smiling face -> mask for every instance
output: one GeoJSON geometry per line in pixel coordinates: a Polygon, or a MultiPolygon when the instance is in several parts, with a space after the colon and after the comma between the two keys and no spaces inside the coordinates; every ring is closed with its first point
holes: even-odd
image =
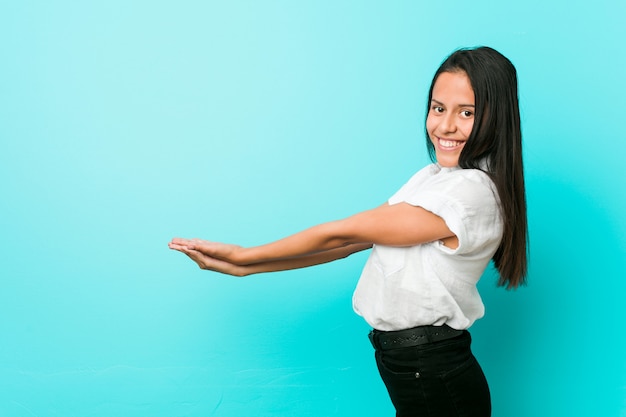
{"type": "Polygon", "coordinates": [[[437,161],[441,167],[457,167],[460,154],[471,133],[474,122],[475,100],[474,93],[469,79],[465,72],[460,72],[444,72],[439,75],[433,87],[432,97],[426,123],[426,129],[434,147],[437,161]]]}

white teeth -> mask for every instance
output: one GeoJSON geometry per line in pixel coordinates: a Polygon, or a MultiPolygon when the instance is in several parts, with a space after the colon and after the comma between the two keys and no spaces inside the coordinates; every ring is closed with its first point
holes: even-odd
{"type": "Polygon", "coordinates": [[[449,148],[455,147],[461,143],[462,142],[457,141],[440,139],[439,142],[442,147],[451,147],[449,148]]]}

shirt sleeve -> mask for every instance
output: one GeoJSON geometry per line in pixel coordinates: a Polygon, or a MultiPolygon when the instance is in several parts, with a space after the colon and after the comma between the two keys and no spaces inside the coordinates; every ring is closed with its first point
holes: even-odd
{"type": "Polygon", "coordinates": [[[443,171],[431,176],[425,180],[413,181],[415,177],[406,184],[389,200],[389,205],[402,202],[421,207],[441,217],[449,228],[458,237],[459,245],[454,251],[442,246],[442,249],[456,254],[470,253],[501,238],[502,225],[497,195],[494,185],[486,174],[478,170],[459,169],[454,171],[443,171]]]}

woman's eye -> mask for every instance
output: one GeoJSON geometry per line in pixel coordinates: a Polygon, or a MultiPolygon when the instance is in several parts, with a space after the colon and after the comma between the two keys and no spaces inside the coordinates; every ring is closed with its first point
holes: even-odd
{"type": "Polygon", "coordinates": [[[466,110],[461,112],[461,115],[466,118],[469,118],[473,116],[473,112],[466,110]]]}
{"type": "Polygon", "coordinates": [[[432,109],[435,113],[443,113],[444,110],[443,107],[439,106],[433,106],[432,109]]]}

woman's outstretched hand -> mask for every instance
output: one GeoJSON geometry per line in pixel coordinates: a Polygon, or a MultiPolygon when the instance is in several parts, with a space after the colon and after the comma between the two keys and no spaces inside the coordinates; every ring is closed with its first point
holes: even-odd
{"type": "Polygon", "coordinates": [[[195,238],[196,239],[173,238],[170,244],[171,249],[179,250],[180,247],[185,247],[192,250],[198,251],[208,256],[226,261],[235,264],[239,263],[237,257],[238,252],[243,249],[241,246],[217,242],[213,242],[195,238]]]}
{"type": "Polygon", "coordinates": [[[240,246],[206,241],[198,239],[187,239],[175,238],[168,244],[169,248],[184,253],[202,269],[240,277],[259,273],[280,271],[303,268],[329,262],[346,257],[353,253],[371,248],[372,244],[354,244],[333,249],[297,256],[269,259],[256,259],[250,256],[246,257],[246,249],[240,246]]]}
{"type": "Polygon", "coordinates": [[[213,271],[235,276],[242,276],[247,275],[245,266],[235,264],[237,250],[241,249],[240,246],[215,242],[206,241],[199,239],[194,239],[174,238],[168,245],[170,249],[179,251],[185,254],[198,265],[201,269],[213,271]]]}

